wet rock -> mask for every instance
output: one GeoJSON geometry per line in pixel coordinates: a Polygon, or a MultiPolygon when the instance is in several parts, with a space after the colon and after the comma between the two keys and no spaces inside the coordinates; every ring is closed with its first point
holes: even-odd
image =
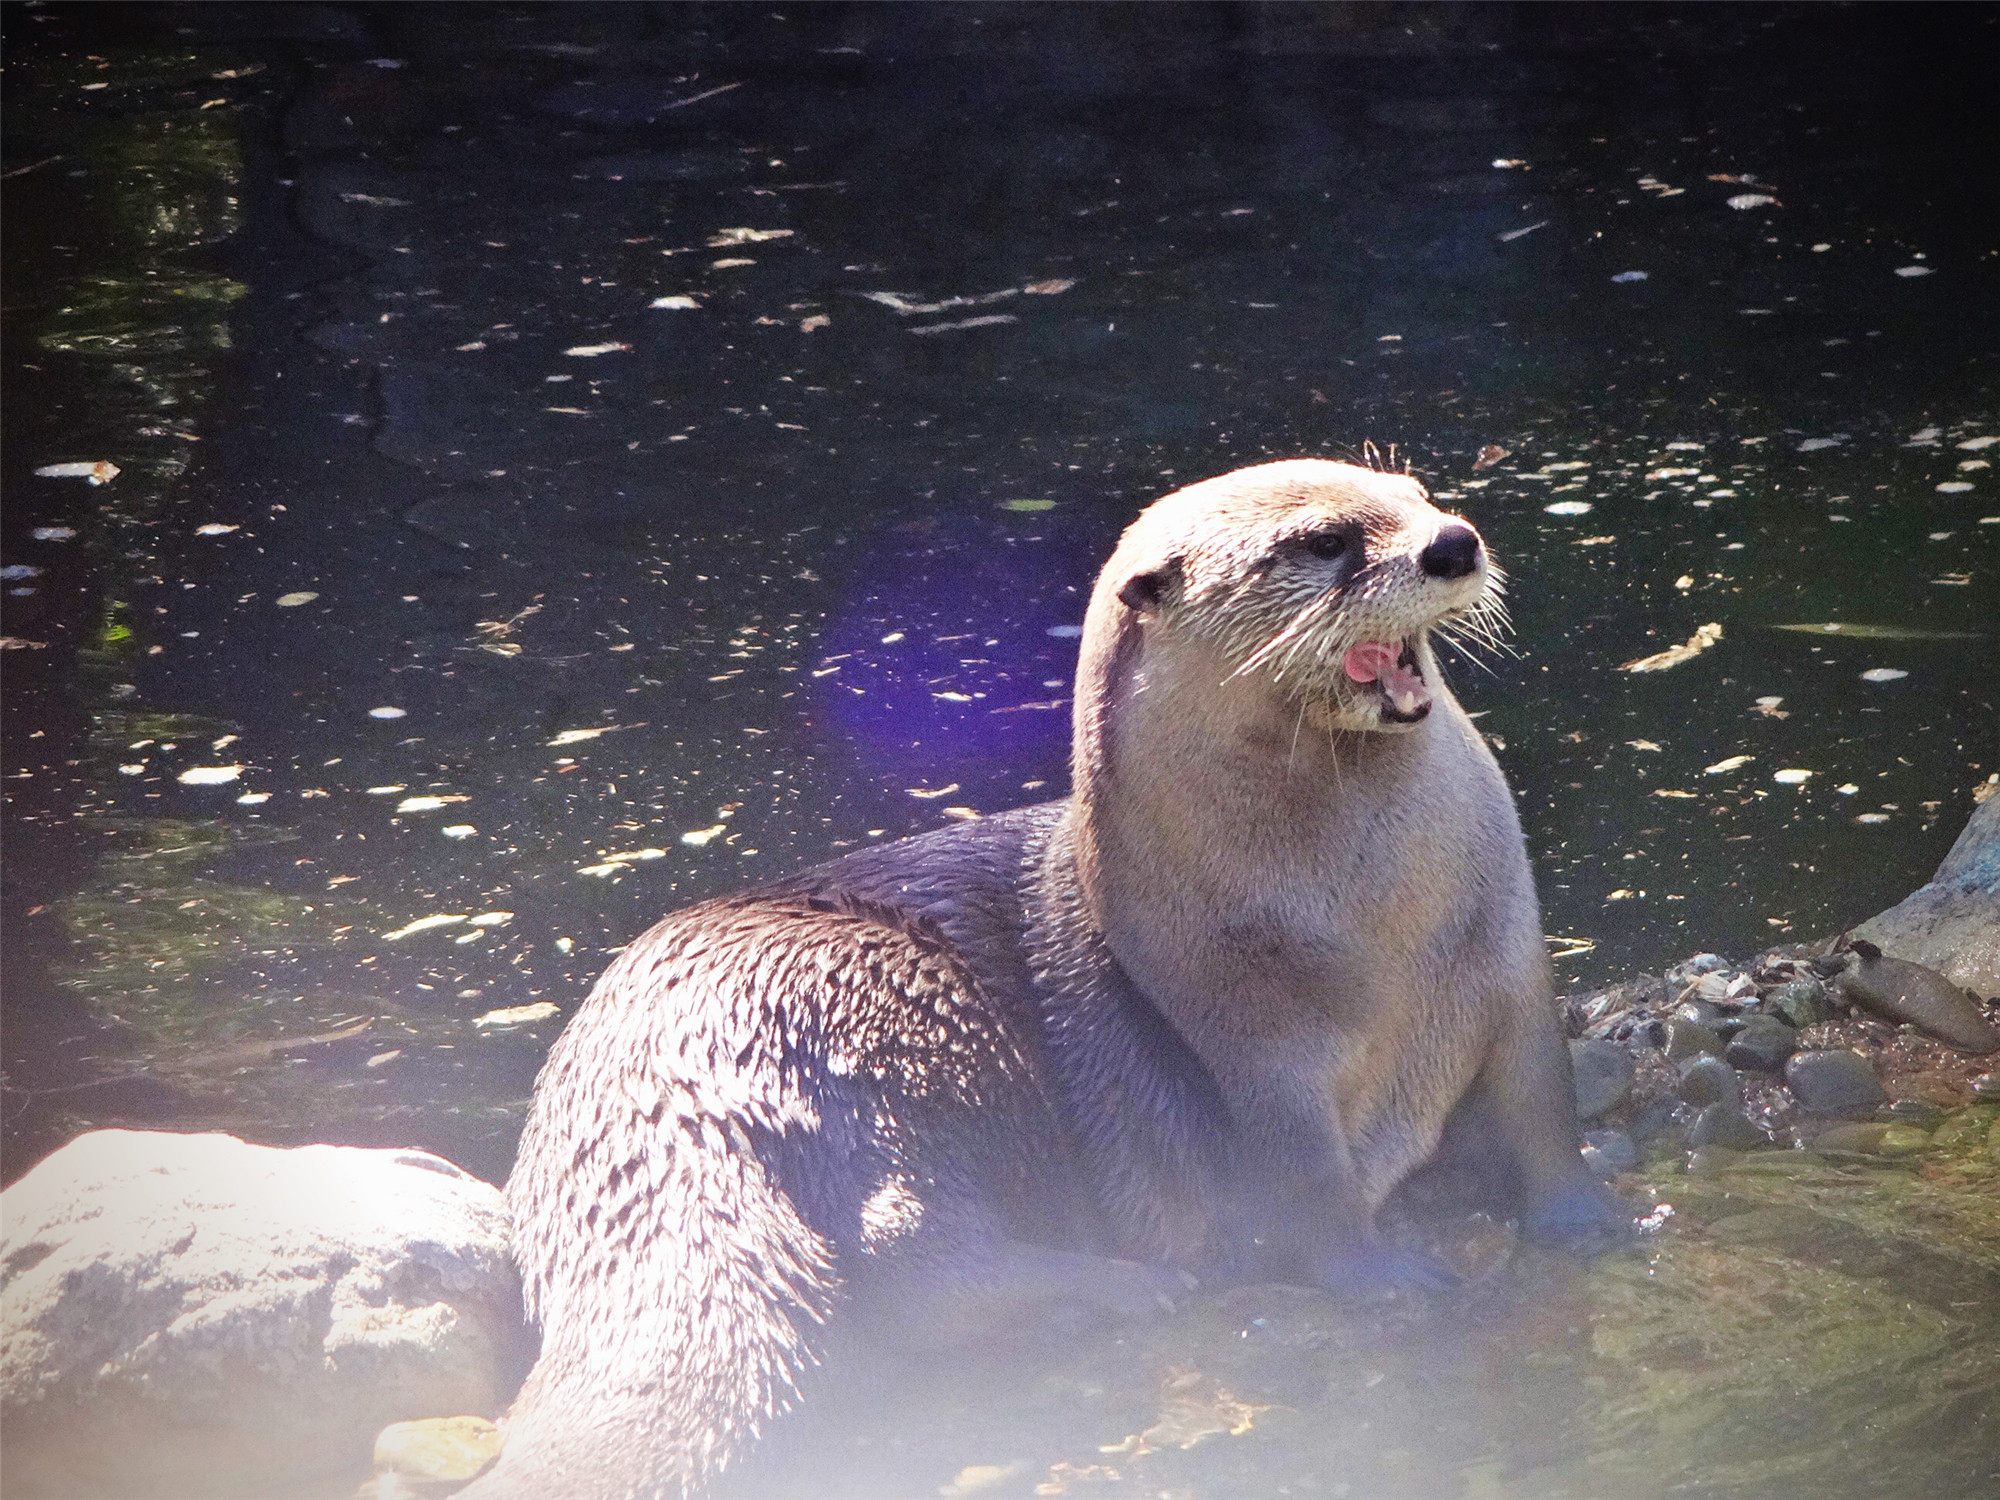
{"type": "Polygon", "coordinates": [[[1942,1119],[1943,1111],[1927,1100],[1916,1098],[1900,1098],[1892,1101],[1879,1112],[1889,1123],[1900,1123],[1916,1125],[1927,1129],[1932,1128],[1942,1119]]]}
{"type": "Polygon", "coordinates": [[[1734,1069],[1721,1059],[1709,1054],[1699,1054],[1686,1060],[1681,1066],[1679,1089],[1681,1100],[1702,1109],[1718,1103],[1739,1109],[1743,1102],[1742,1086],[1734,1069]]]}
{"type": "Polygon", "coordinates": [[[1767,1018],[1758,1018],[1745,1025],[1728,1043],[1723,1057],[1730,1066],[1765,1072],[1777,1072],[1797,1049],[1797,1031],[1789,1025],[1767,1018]]]}
{"type": "Polygon", "coordinates": [[[1876,1154],[1889,1125],[1876,1123],[1836,1124],[1813,1137],[1813,1146],[1818,1150],[1876,1154]]]}
{"type": "Polygon", "coordinates": [[[1732,1169],[1739,1173],[1767,1176],[1788,1176],[1810,1171],[1827,1164],[1826,1158],[1815,1150],[1791,1149],[1774,1151],[1762,1151],[1743,1157],[1732,1169]]]}
{"type": "Polygon", "coordinates": [[[1743,1113],[1740,1107],[1718,1102],[1704,1108],[1688,1132],[1688,1142],[1691,1147],[1720,1146],[1738,1150],[1748,1150],[1768,1144],[1768,1138],[1743,1113]]]}
{"type": "Polygon", "coordinates": [[[1708,1001],[1691,997],[1675,1008],[1672,1018],[1684,1020],[1692,1024],[1708,1027],[1712,1027],[1721,1014],[1717,1006],[1708,1001]]]}
{"type": "Polygon", "coordinates": [[[1670,1094],[1652,1101],[1633,1118],[1626,1129],[1633,1139],[1643,1145],[1662,1137],[1679,1135],[1678,1116],[1682,1107],[1678,1099],[1670,1094]]]}
{"type": "Polygon", "coordinates": [[[477,1476],[499,1455],[502,1438],[496,1424],[476,1415],[397,1422],[386,1427],[375,1437],[374,1464],[377,1474],[393,1474],[420,1492],[433,1487],[462,1484],[477,1476]]]}
{"type": "Polygon", "coordinates": [[[2000,995],[2000,796],[1991,796],[1975,807],[1963,831],[1930,881],[1900,904],[1868,920],[1854,930],[1854,937],[1872,942],[1887,954],[1937,970],[1945,979],[1987,997],[2000,995]]]}
{"type": "Polygon", "coordinates": [[[1638,1161],[1638,1150],[1632,1138],[1622,1131],[1608,1129],[1584,1132],[1584,1148],[1586,1159],[1595,1154],[1595,1165],[1607,1170],[1607,1175],[1631,1169],[1638,1161]]]}
{"type": "Polygon", "coordinates": [[[1616,1107],[1629,1095],[1636,1071],[1633,1059],[1624,1047],[1607,1041],[1579,1041],[1570,1043],[1577,1115],[1582,1120],[1593,1119],[1616,1107]]]}
{"type": "Polygon", "coordinates": [[[1930,1150],[1932,1145],[1932,1133],[1917,1126],[1902,1124],[1893,1124],[1886,1127],[1877,1149],[1880,1154],[1895,1156],[1916,1154],[1930,1150]]]}
{"type": "Polygon", "coordinates": [[[1814,978],[1801,978],[1779,985],[1765,997],[1765,1008],[1794,1028],[1823,1024],[1833,1019],[1834,1013],[1826,998],[1824,987],[1814,978]]]}
{"type": "Polygon", "coordinates": [[[1711,1144],[1699,1147],[1691,1152],[1686,1168],[1690,1175],[1709,1175],[1730,1169],[1743,1159],[1743,1151],[1724,1145],[1711,1144]]]}
{"type": "Polygon", "coordinates": [[[1837,1114],[1872,1110],[1887,1100],[1873,1066],[1863,1057],[1846,1050],[1817,1050],[1794,1053],[1786,1062],[1784,1074],[1786,1083],[1800,1107],[1811,1112],[1837,1114]]]}
{"type": "Polygon", "coordinates": [[[0,1400],[7,1493],[173,1495],[304,1493],[349,1468],[387,1422],[425,1411],[498,1410],[516,1377],[522,1311],[500,1193],[429,1153],[316,1146],[280,1151],[220,1135],[98,1130],[60,1149],[5,1192],[0,1259],[11,1271],[0,1343],[0,1400]]]}
{"type": "Polygon", "coordinates": [[[1723,1052],[1724,1044],[1720,1036],[1711,1028],[1695,1021],[1677,1018],[1669,1023],[1666,1051],[1669,1060],[1677,1063],[1692,1057],[1705,1054],[1719,1055],[1723,1052]]]}
{"type": "Polygon", "coordinates": [[[2000,1100],[2000,1073],[1989,1072],[1975,1077],[1971,1080],[1970,1089],[1975,1098],[1983,1100],[2000,1100]]]}
{"type": "Polygon", "coordinates": [[[1933,968],[1885,956],[1873,943],[1857,939],[1853,944],[1853,958],[1838,982],[1849,1003],[1892,1022],[1912,1025],[1963,1049],[1980,1054],[2000,1051],[2000,1034],[1984,1019],[1981,1006],[1961,988],[1933,968]]]}
{"type": "Polygon", "coordinates": [[[1990,1123],[1979,1111],[1965,1110],[1943,1121],[1933,1133],[1933,1146],[1939,1150],[1960,1151],[1975,1149],[1982,1143],[1990,1123]]]}

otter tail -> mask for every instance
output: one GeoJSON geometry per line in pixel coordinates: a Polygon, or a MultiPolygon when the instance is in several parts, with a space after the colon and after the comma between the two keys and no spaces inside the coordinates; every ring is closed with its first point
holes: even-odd
{"type": "Polygon", "coordinates": [[[743,1037],[757,1022],[693,955],[642,938],[613,966],[553,1050],[541,1077],[508,1192],[528,1314],[542,1329],[541,1352],[506,1421],[506,1443],[497,1464],[461,1494],[468,1500],[673,1500],[700,1489],[769,1418],[790,1405],[800,1371],[815,1360],[810,1339],[835,1300],[831,1245],[813,1230],[770,1170],[771,1145],[791,1123],[782,1066],[743,1037]]]}

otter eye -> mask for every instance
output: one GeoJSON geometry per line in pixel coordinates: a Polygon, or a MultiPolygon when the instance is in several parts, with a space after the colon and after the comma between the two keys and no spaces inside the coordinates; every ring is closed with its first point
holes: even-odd
{"type": "Polygon", "coordinates": [[[1304,536],[1301,540],[1302,548],[1315,557],[1326,559],[1339,558],[1348,548],[1348,538],[1341,532],[1327,531],[1304,536]]]}

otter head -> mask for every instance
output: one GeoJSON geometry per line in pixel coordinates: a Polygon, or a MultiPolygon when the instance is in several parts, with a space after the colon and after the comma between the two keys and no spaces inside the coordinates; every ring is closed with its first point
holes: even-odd
{"type": "Polygon", "coordinates": [[[1226,676],[1260,682],[1324,730],[1407,733],[1429,716],[1438,676],[1432,633],[1489,639],[1504,622],[1498,571],[1473,526],[1432,506],[1422,486],[1411,477],[1322,460],[1289,460],[1259,465],[1185,488],[1154,503],[1127,529],[1093,596],[1085,632],[1087,654],[1154,630],[1180,634],[1212,646],[1226,676]]]}

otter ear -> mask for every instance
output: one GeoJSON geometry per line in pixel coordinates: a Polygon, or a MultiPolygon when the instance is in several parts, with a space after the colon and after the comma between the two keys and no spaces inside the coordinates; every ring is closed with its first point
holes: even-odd
{"type": "Polygon", "coordinates": [[[1180,572],[1179,558],[1170,558],[1159,567],[1136,574],[1125,581],[1118,591],[1118,598],[1130,609],[1136,612],[1157,607],[1180,572]]]}

